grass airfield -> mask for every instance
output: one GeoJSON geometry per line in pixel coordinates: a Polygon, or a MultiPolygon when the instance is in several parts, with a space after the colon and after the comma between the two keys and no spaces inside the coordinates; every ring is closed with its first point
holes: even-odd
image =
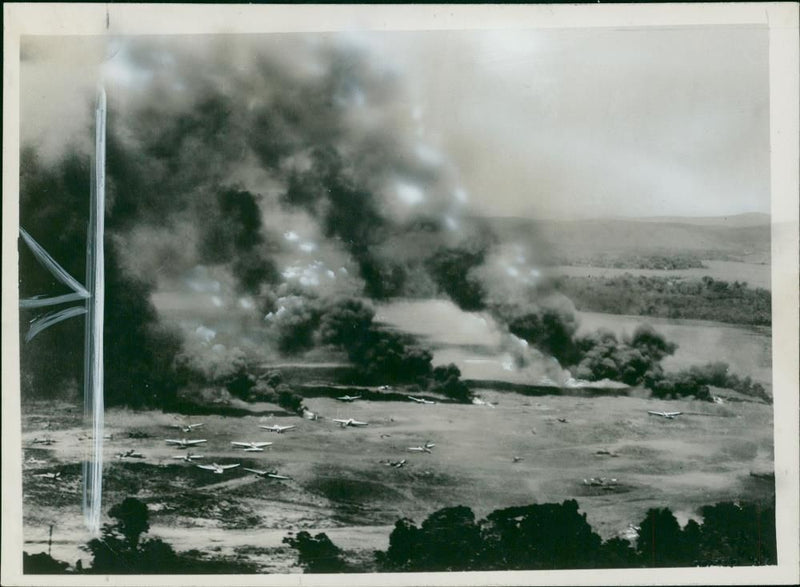
{"type": "MultiPolygon", "coordinates": [[[[594,530],[606,539],[616,536],[635,538],[630,525],[640,523],[649,507],[669,507],[684,524],[701,506],[729,500],[769,500],[774,494],[774,481],[750,475],[773,471],[773,407],[762,403],[728,400],[723,403],[650,399],[643,389],[592,398],[585,390],[552,388],[552,394],[532,395],[482,388],[473,391],[490,405],[439,403],[429,406],[408,401],[338,401],[309,391],[304,404],[321,418],[306,420],[271,404],[231,401],[232,415],[185,416],[157,411],[107,410],[105,420],[104,511],[130,495],[147,502],[151,513],[151,535],[165,539],[178,551],[196,550],[204,558],[228,558],[254,562],[262,572],[297,572],[295,552],[280,541],[292,531],[325,532],[359,569],[374,571],[372,551],[386,548],[395,521],[406,516],[418,524],[439,508],[460,505],[470,506],[479,520],[497,508],[576,499],[594,530]],[[242,464],[219,475],[173,458],[186,452],[167,445],[166,438],[204,438],[208,441],[190,452],[205,455],[201,463],[242,464]],[[246,452],[232,447],[232,441],[272,441],[263,452],[246,452]],[[264,480],[242,468],[276,469],[290,481],[264,480]],[[333,418],[364,420],[369,426],[341,428],[333,418]],[[278,423],[297,426],[279,435],[258,427],[278,423]],[[205,426],[185,435],[171,425],[203,422],[205,426]],[[647,414],[648,410],[684,412],[673,420],[647,414]],[[115,455],[130,449],[143,453],[143,459],[119,459],[115,455]],[[407,451],[429,441],[437,444],[429,454],[407,451]],[[617,479],[613,484],[591,485],[591,478],[617,479]],[[385,465],[404,458],[408,461],[401,469],[385,465]]],[[[24,402],[22,423],[25,551],[46,552],[49,527],[53,524],[53,556],[72,563],[90,558],[79,548],[89,540],[81,515],[81,461],[89,442],[83,431],[79,403],[24,402]],[[37,477],[36,473],[62,471],[59,482],[37,477]],[[32,441],[46,436],[56,441],[47,447],[32,441]]],[[[377,318],[390,326],[412,333],[434,349],[434,364],[457,360],[465,377],[479,381],[522,376],[505,370],[501,335],[488,317],[463,313],[447,301],[403,301],[377,308],[377,318]]],[[[767,331],[688,321],[653,324],[669,338],[678,337],[682,353],[671,358],[676,369],[694,363],[696,351],[709,360],[726,359],[745,340],[750,358],[734,364],[757,379],[767,379],[770,338],[767,331]]],[[[323,363],[316,370],[300,360],[281,366],[294,389],[302,394],[303,383],[326,385],[338,365],[323,363]]],[[[582,327],[633,328],[633,318],[584,313],[582,327]]]]}
{"type": "MultiPolygon", "coordinates": [[[[177,421],[171,414],[113,409],[106,414],[104,501],[106,508],[131,494],[148,503],[151,510],[151,534],[168,540],[178,551],[196,549],[211,557],[238,557],[258,563],[263,572],[293,572],[294,553],[280,542],[291,531],[323,531],[369,570],[372,549],[386,547],[393,522],[404,516],[419,522],[439,507],[469,505],[479,518],[500,507],[577,499],[593,528],[605,538],[630,535],[629,525],[639,523],[648,508],[669,506],[683,523],[701,506],[725,500],[767,500],[775,490],[772,483],[749,475],[772,470],[772,406],[745,402],[718,404],[690,401],[664,401],[625,396],[594,398],[554,395],[532,397],[480,389],[479,395],[496,406],[447,404],[421,405],[411,402],[340,402],[327,398],[309,398],[306,405],[323,418],[313,421],[287,415],[276,406],[254,403],[252,417],[206,416],[190,419],[205,426],[188,435],[168,427],[177,421]],[[183,436],[209,440],[191,452],[204,455],[202,462],[241,463],[241,467],[218,475],[172,458],[185,452],[168,446],[163,440],[183,436]],[[274,469],[291,477],[290,481],[261,480],[241,468],[274,469]],[[262,453],[248,453],[232,448],[231,441],[273,441],[262,453]],[[368,421],[363,428],[341,428],[329,419],[342,417],[368,421]],[[280,435],[257,428],[277,422],[298,426],[280,435]],[[616,478],[615,487],[590,486],[582,481],[594,477],[616,478]],[[407,448],[430,441],[437,444],[430,454],[409,452],[407,448]],[[684,411],[674,420],[648,415],[647,410],[684,411]],[[115,454],[132,448],[143,453],[144,459],[117,459],[115,454]],[[389,467],[381,461],[407,459],[404,468],[389,467]]],[[[25,546],[30,553],[45,550],[49,525],[54,524],[53,555],[71,562],[88,556],[77,548],[89,538],[80,526],[80,461],[86,440],[81,440],[80,413],[42,402],[28,405],[23,420],[24,456],[45,462],[24,464],[25,546]],[[61,482],[33,476],[36,472],[62,470],[61,482]],[[46,447],[31,442],[46,435],[56,442],[46,447]]]]}

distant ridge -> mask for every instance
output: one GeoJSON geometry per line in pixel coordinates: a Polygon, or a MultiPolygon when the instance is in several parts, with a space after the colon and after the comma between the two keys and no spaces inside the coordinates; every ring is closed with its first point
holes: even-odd
{"type": "Polygon", "coordinates": [[[675,224],[687,224],[705,226],[748,227],[753,226],[763,226],[771,224],[771,217],[769,214],[753,212],[724,216],[691,217],[675,216],[630,217],[615,217],[614,220],[625,220],[639,222],[651,222],[675,224]]]}
{"type": "Polygon", "coordinates": [[[713,217],[611,217],[591,219],[538,220],[508,217],[492,217],[484,219],[502,242],[528,243],[532,251],[557,259],[572,258],[580,259],[599,254],[630,255],[653,254],[669,255],[690,253],[706,259],[748,260],[748,262],[763,263],[769,261],[771,242],[770,237],[771,229],[770,216],[762,213],[747,213],[737,215],[713,217]]]}
{"type": "Polygon", "coordinates": [[[557,224],[586,224],[610,222],[631,223],[646,223],[679,224],[698,226],[708,226],[737,228],[761,226],[770,226],[772,217],[767,213],[752,212],[746,213],[717,216],[650,216],[644,217],[622,216],[589,217],[579,218],[535,218],[508,216],[485,217],[490,223],[507,224],[525,224],[529,223],[542,224],[552,223],[557,224]]]}

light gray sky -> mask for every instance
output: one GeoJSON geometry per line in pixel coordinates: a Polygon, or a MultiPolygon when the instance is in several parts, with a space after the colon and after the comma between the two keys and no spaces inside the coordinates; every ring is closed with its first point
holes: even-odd
{"type": "Polygon", "coordinates": [[[414,40],[387,44],[386,51],[406,61],[424,105],[425,119],[444,150],[455,160],[472,203],[489,214],[533,216],[684,215],[689,216],[722,215],[769,210],[769,97],[767,29],[752,27],[683,27],[679,28],[597,29],[470,33],[418,34],[414,40]]]}
{"type": "MultiPolygon", "coordinates": [[[[359,45],[403,77],[409,107],[426,141],[448,159],[474,210],[497,216],[556,217],[645,216],[667,215],[704,216],[769,211],[769,123],[768,34],[765,27],[705,27],[396,33],[346,35],[347,41],[359,45]]],[[[37,59],[22,66],[22,136],[57,152],[63,135],[77,135],[89,111],[83,103],[93,95],[93,60],[103,53],[96,42],[30,44],[27,52],[37,59]]],[[[135,82],[137,72],[124,71],[116,68],[116,81],[135,82]]]]}

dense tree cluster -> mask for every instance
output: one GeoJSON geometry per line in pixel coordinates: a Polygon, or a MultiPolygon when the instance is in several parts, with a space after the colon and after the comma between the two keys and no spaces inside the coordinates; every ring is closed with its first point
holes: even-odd
{"type": "Polygon", "coordinates": [[[298,552],[298,564],[307,573],[337,573],[348,572],[349,567],[342,557],[342,552],[330,539],[325,533],[319,533],[313,537],[306,531],[301,531],[295,536],[288,536],[283,539],[283,543],[287,544],[298,552]]]}
{"type": "Polygon", "coordinates": [[[663,566],[760,565],[775,564],[776,558],[775,512],[773,505],[722,503],[701,508],[702,523],[692,520],[682,529],[669,508],[650,509],[640,524],[635,546],[620,537],[604,541],[594,532],[574,500],[567,500],[560,504],[540,504],[496,510],[477,523],[472,510],[463,506],[446,508],[433,513],[418,527],[409,519],[400,519],[391,534],[388,550],[376,553],[379,569],[385,571],[543,570],[554,569],[657,567],[663,566]]]}
{"type": "Polygon", "coordinates": [[[629,269],[661,270],[666,271],[705,268],[702,259],[696,255],[686,253],[682,254],[654,254],[641,255],[622,255],[602,254],[585,257],[577,256],[573,257],[556,259],[555,263],[560,265],[598,267],[606,268],[629,269]]]}
{"type": "Polygon", "coordinates": [[[636,276],[626,274],[618,277],[597,277],[563,276],[555,278],[554,286],[565,295],[572,299],[579,310],[619,314],[628,314],[669,318],[709,320],[728,323],[767,326],[771,324],[771,294],[769,290],[749,287],[746,282],[717,280],[707,276],[700,279],[690,279],[659,276],[636,276]]]}

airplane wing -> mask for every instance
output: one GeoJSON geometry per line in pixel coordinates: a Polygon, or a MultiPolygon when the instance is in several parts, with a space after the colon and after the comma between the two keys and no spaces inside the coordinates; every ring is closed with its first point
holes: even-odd
{"type": "Polygon", "coordinates": [[[234,446],[241,447],[250,447],[251,445],[250,443],[238,442],[233,441],[230,443],[234,446]]]}
{"type": "Polygon", "coordinates": [[[682,412],[678,411],[676,412],[670,412],[666,413],[666,415],[672,417],[677,416],[682,414],[682,412]]]}
{"type": "Polygon", "coordinates": [[[204,426],[204,423],[196,423],[198,424],[193,424],[188,426],[189,429],[193,429],[198,428],[204,426]]]}
{"type": "Polygon", "coordinates": [[[200,464],[196,465],[195,466],[202,469],[214,471],[218,467],[216,467],[213,465],[198,465],[200,464]]]}
{"type": "Polygon", "coordinates": [[[168,439],[164,441],[168,444],[176,444],[180,445],[185,443],[180,440],[168,439]]]}
{"type": "Polygon", "coordinates": [[[251,446],[259,448],[269,446],[273,444],[272,442],[254,442],[256,443],[251,443],[251,446]]]}
{"type": "Polygon", "coordinates": [[[259,425],[260,428],[272,431],[276,431],[276,430],[280,429],[280,426],[269,426],[259,425]]]}
{"type": "Polygon", "coordinates": [[[223,465],[219,467],[224,470],[233,468],[241,466],[240,465],[240,463],[236,463],[238,464],[223,465]]]}
{"type": "Polygon", "coordinates": [[[268,474],[268,477],[275,479],[282,480],[287,480],[290,478],[287,476],[275,474],[268,474]]]}
{"type": "Polygon", "coordinates": [[[187,441],[187,444],[194,445],[205,443],[208,441],[204,439],[199,439],[197,440],[191,440],[187,441]]]}
{"type": "Polygon", "coordinates": [[[283,431],[295,428],[297,426],[293,425],[287,425],[287,426],[280,427],[282,426],[278,426],[279,429],[283,431]]]}
{"type": "Polygon", "coordinates": [[[365,426],[369,424],[366,422],[357,421],[353,421],[352,424],[358,426],[365,426]]]}
{"type": "Polygon", "coordinates": [[[347,420],[339,419],[333,419],[334,422],[341,423],[347,423],[347,420]]]}

